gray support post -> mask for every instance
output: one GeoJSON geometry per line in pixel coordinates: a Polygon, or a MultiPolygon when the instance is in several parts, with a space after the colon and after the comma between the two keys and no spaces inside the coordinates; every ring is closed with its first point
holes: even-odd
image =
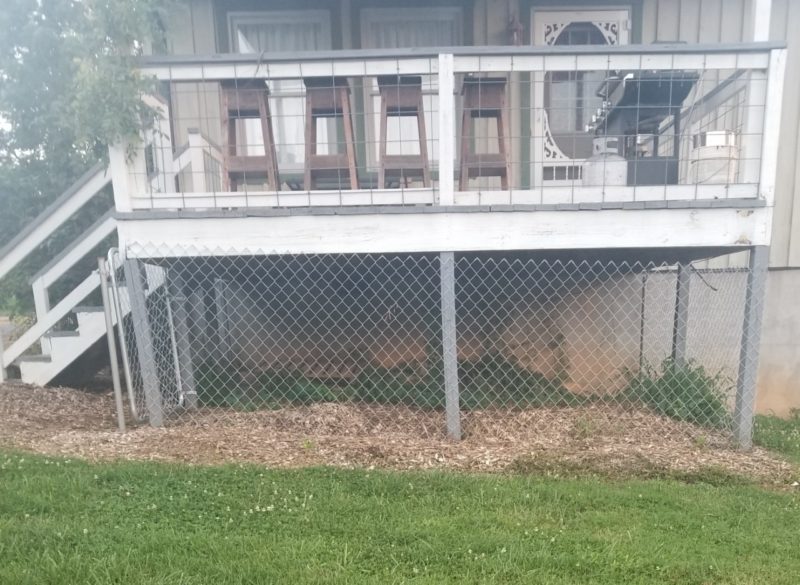
{"type": "Polygon", "coordinates": [[[100,278],[100,286],[105,318],[106,334],[109,353],[109,358],[116,409],[118,428],[119,432],[125,432],[126,428],[119,369],[116,342],[114,329],[113,310],[108,291],[108,266],[103,258],[98,258],[98,267],[100,278]]]}
{"type": "Polygon", "coordinates": [[[227,283],[221,279],[215,279],[214,285],[218,343],[216,347],[217,351],[217,357],[222,361],[227,361],[230,357],[231,352],[230,348],[229,325],[226,294],[228,287],[227,283]]]}
{"type": "Polygon", "coordinates": [[[442,333],[443,366],[445,390],[446,424],[448,436],[455,440],[461,440],[461,428],[457,352],[456,320],[455,271],[455,260],[453,252],[441,252],[440,257],[442,333]]]}
{"type": "Polygon", "coordinates": [[[184,399],[184,406],[189,409],[195,409],[197,405],[197,395],[189,332],[187,308],[187,298],[185,294],[185,284],[181,274],[176,274],[174,278],[168,279],[170,296],[173,309],[172,313],[174,321],[175,340],[177,348],[178,365],[180,385],[179,390],[184,399]]]}
{"type": "Polygon", "coordinates": [[[754,246],[750,251],[749,268],[744,312],[744,316],[734,414],[734,433],[740,448],[749,449],[752,445],[752,433],[755,408],[759,354],[769,252],[769,246],[754,246]]]}
{"type": "Polygon", "coordinates": [[[684,264],[680,263],[678,267],[676,286],[676,293],[674,315],[672,345],[671,357],[673,363],[676,367],[680,368],[686,365],[686,355],[689,309],[691,269],[692,270],[691,264],[684,264]]]}
{"type": "Polygon", "coordinates": [[[4,362],[3,360],[4,344],[2,333],[0,330],[0,383],[4,382],[6,378],[6,372],[4,362]]]}
{"type": "Polygon", "coordinates": [[[131,308],[131,317],[145,397],[145,401],[150,425],[154,427],[163,427],[163,408],[152,339],[146,304],[146,299],[140,263],[137,259],[129,259],[124,261],[123,266],[131,308]]]}

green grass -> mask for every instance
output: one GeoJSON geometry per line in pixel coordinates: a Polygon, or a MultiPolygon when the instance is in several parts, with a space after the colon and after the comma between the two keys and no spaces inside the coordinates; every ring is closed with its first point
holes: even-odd
{"type": "Polygon", "coordinates": [[[800,410],[795,410],[787,420],[772,416],[757,415],[755,420],[753,440],[755,444],[780,453],[800,465],[800,410]]]}
{"type": "Polygon", "coordinates": [[[0,456],[0,584],[31,584],[368,583],[540,583],[567,584],[674,583],[797,584],[800,573],[797,536],[800,525],[800,494],[769,492],[750,485],[719,486],[668,481],[602,481],[598,479],[559,480],[527,475],[493,476],[330,470],[273,471],[253,466],[201,467],[147,463],[94,464],[3,452],[0,456]]]}

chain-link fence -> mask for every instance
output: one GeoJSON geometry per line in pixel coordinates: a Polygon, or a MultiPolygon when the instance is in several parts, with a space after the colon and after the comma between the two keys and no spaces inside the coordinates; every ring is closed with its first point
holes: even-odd
{"type": "Polygon", "coordinates": [[[690,264],[507,252],[454,254],[227,256],[197,255],[113,262],[118,315],[122,315],[122,350],[134,415],[155,425],[181,420],[212,420],[221,425],[228,413],[291,410],[301,418],[304,409],[351,407],[359,412],[359,431],[411,430],[419,435],[444,436],[456,416],[466,437],[481,427],[547,426],[591,412],[625,425],[633,414],[644,416],[663,433],[714,433],[731,436],[749,274],[743,269],[694,269],[690,264]],[[455,259],[448,273],[447,258],[455,259]]]}

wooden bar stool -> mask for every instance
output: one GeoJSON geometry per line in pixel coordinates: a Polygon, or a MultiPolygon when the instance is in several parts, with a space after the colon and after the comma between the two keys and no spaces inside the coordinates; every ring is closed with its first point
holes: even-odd
{"type": "Polygon", "coordinates": [[[221,83],[223,155],[225,190],[236,191],[239,185],[253,179],[262,180],[267,184],[269,189],[278,190],[280,185],[271,114],[269,104],[269,88],[263,80],[226,80],[221,83]],[[265,155],[240,154],[239,147],[248,148],[248,144],[238,145],[237,120],[260,119],[265,155]]]}
{"type": "Polygon", "coordinates": [[[343,77],[317,77],[303,79],[306,89],[305,168],[304,189],[309,190],[316,189],[319,180],[336,180],[340,187],[349,183],[350,189],[358,189],[358,182],[354,141],[352,111],[350,101],[350,89],[347,79],[343,77]],[[319,119],[341,119],[343,123],[346,153],[326,154],[317,154],[317,123],[319,119]]]}
{"type": "Polygon", "coordinates": [[[464,102],[462,124],[459,189],[463,191],[468,189],[469,179],[480,177],[500,177],[502,189],[508,189],[509,164],[506,143],[506,90],[507,80],[503,78],[483,78],[469,77],[464,80],[462,92],[464,102]],[[498,153],[477,153],[472,151],[473,122],[478,119],[495,119],[497,125],[498,153]]]}
{"type": "Polygon", "coordinates": [[[422,97],[422,76],[406,76],[388,75],[378,77],[378,83],[381,100],[380,133],[380,162],[378,188],[386,188],[386,180],[397,180],[402,184],[410,179],[420,178],[424,187],[430,187],[430,176],[423,102],[422,97]],[[388,117],[415,117],[417,122],[419,147],[419,154],[387,154],[388,117]]]}

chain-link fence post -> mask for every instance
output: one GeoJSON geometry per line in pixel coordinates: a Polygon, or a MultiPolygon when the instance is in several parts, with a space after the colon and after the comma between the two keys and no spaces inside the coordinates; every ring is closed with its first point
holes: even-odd
{"type": "Polygon", "coordinates": [[[460,404],[458,374],[456,323],[455,270],[454,252],[441,252],[440,257],[441,301],[442,323],[443,363],[445,390],[446,424],[448,436],[453,439],[461,440],[460,404]]]}
{"type": "Polygon", "coordinates": [[[740,447],[746,449],[752,447],[752,436],[757,384],[757,376],[762,320],[764,304],[769,251],[769,246],[754,246],[750,251],[749,268],[745,301],[743,326],[740,350],[739,371],[737,383],[733,425],[735,436],[740,447]]]}
{"type": "Polygon", "coordinates": [[[147,311],[145,291],[142,275],[140,261],[133,259],[128,259],[123,262],[123,269],[130,299],[131,313],[137,352],[149,421],[152,427],[163,427],[163,407],[158,376],[151,329],[147,311]]]}
{"type": "Polygon", "coordinates": [[[686,355],[688,328],[690,287],[691,272],[692,268],[690,264],[680,263],[678,269],[676,283],[676,293],[671,358],[676,367],[683,367],[686,363],[686,355]]]}
{"type": "Polygon", "coordinates": [[[197,396],[194,370],[189,333],[187,305],[188,300],[185,293],[185,283],[179,272],[175,269],[175,273],[168,281],[168,287],[172,309],[172,314],[174,321],[174,327],[180,385],[179,391],[183,398],[184,406],[188,409],[193,409],[197,407],[197,396]]]}
{"type": "Polygon", "coordinates": [[[228,316],[228,309],[226,296],[228,293],[228,285],[223,279],[216,279],[214,282],[214,294],[218,342],[217,349],[217,357],[220,362],[225,362],[231,358],[231,349],[230,326],[228,316]]]}

